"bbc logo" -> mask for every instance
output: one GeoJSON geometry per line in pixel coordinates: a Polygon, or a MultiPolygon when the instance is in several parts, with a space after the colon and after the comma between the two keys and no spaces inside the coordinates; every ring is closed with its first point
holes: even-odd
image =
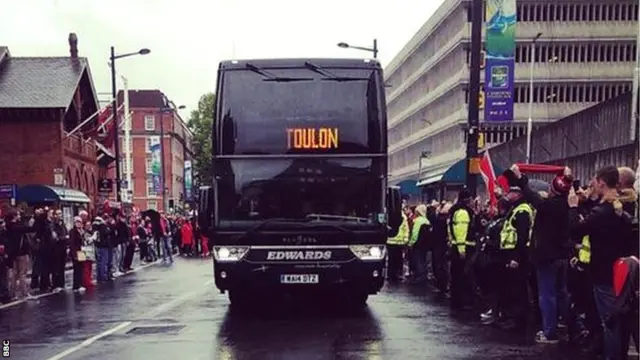
{"type": "Polygon", "coordinates": [[[2,358],[9,358],[10,356],[10,341],[8,340],[3,340],[2,343],[2,358]]]}

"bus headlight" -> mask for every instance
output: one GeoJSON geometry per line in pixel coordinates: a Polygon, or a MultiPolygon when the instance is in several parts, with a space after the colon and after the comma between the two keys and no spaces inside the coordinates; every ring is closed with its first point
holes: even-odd
{"type": "Polygon", "coordinates": [[[247,253],[250,247],[243,246],[214,246],[213,249],[214,260],[221,262],[233,262],[240,261],[247,253]]]}
{"type": "Polygon", "coordinates": [[[361,260],[381,260],[385,258],[386,254],[386,245],[351,245],[350,249],[357,258],[361,260]]]}

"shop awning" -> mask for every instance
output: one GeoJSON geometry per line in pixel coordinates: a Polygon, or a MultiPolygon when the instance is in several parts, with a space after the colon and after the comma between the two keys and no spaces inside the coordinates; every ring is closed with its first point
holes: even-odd
{"type": "Polygon", "coordinates": [[[20,188],[17,195],[17,202],[24,202],[28,204],[47,203],[57,203],[61,202],[72,203],[90,203],[91,201],[87,195],[80,191],[61,187],[44,185],[27,185],[20,188]]]}
{"type": "Polygon", "coordinates": [[[415,195],[419,194],[418,187],[416,186],[417,182],[413,179],[408,179],[410,180],[405,180],[398,183],[395,185],[400,187],[400,190],[403,195],[415,195]]]}
{"type": "MultiPolygon", "coordinates": [[[[467,163],[466,159],[460,159],[451,165],[444,171],[439,174],[420,180],[417,184],[417,186],[424,186],[435,183],[442,182],[446,185],[462,185],[466,183],[466,173],[467,163]]],[[[494,163],[494,170],[497,177],[503,172],[503,169],[499,168],[494,163]]],[[[477,178],[479,184],[484,184],[484,179],[479,175],[477,178]]]]}
{"type": "Polygon", "coordinates": [[[425,186],[435,183],[440,182],[442,179],[444,174],[440,174],[438,175],[433,176],[423,179],[421,179],[417,184],[418,187],[425,186]]]}

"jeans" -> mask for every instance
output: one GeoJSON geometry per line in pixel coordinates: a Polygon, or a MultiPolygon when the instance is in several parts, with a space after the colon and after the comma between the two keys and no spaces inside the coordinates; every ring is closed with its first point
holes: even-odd
{"type": "Polygon", "coordinates": [[[119,244],[113,247],[113,260],[111,266],[112,266],[112,270],[114,273],[119,271],[122,270],[123,251],[123,247],[122,244],[119,244]]]}
{"type": "MultiPolygon", "coordinates": [[[[608,360],[621,359],[621,349],[622,343],[620,337],[620,325],[619,321],[614,321],[607,324],[607,320],[611,314],[614,306],[615,298],[613,287],[608,285],[594,285],[594,294],[597,310],[603,325],[604,333],[604,358],[608,360]]],[[[625,353],[629,349],[624,349],[625,353]]]]}
{"type": "Polygon", "coordinates": [[[162,241],[163,253],[162,252],[163,261],[167,261],[167,257],[169,258],[169,262],[173,263],[172,253],[171,242],[171,238],[167,236],[163,236],[161,240],[162,241]]]}
{"type": "Polygon", "coordinates": [[[111,252],[111,248],[105,248],[99,247],[96,252],[97,262],[97,281],[105,281],[109,279],[109,273],[110,269],[109,264],[109,260],[111,252]]]}
{"type": "Polygon", "coordinates": [[[570,300],[566,282],[567,264],[565,260],[556,260],[549,262],[542,262],[537,265],[537,278],[539,306],[541,311],[542,321],[542,329],[545,336],[549,339],[557,339],[557,334],[558,316],[562,316],[564,319],[568,319],[570,300]]]}

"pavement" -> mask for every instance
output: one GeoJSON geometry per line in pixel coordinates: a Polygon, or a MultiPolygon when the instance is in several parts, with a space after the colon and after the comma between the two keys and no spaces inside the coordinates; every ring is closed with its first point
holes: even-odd
{"type": "Polygon", "coordinates": [[[0,340],[9,340],[11,358],[36,360],[85,359],[183,359],[187,360],[208,359],[233,360],[237,359],[282,360],[333,359],[438,359],[516,360],[539,359],[586,359],[581,353],[571,356],[563,345],[534,345],[531,338],[481,326],[475,316],[452,313],[446,302],[430,291],[402,284],[385,287],[380,294],[370,297],[367,308],[357,313],[344,312],[322,300],[313,302],[297,300],[273,304],[262,298],[256,298],[256,311],[240,313],[230,310],[227,297],[218,292],[212,281],[212,263],[210,259],[179,259],[172,265],[150,266],[106,284],[101,284],[92,292],[77,294],[67,292],[53,295],[34,301],[28,301],[0,310],[0,340]]]}

